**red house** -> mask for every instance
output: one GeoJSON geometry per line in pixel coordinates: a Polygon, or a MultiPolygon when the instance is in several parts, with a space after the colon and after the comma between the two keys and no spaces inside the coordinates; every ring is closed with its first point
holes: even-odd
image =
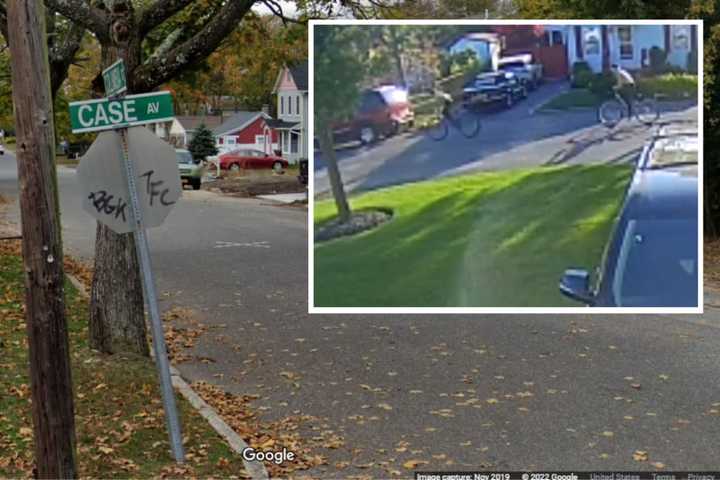
{"type": "Polygon", "coordinates": [[[278,149],[278,134],[276,130],[268,126],[267,121],[272,119],[269,115],[261,111],[253,112],[241,111],[234,114],[220,125],[213,129],[213,133],[216,139],[216,144],[221,153],[237,149],[250,149],[259,150],[269,154],[278,149]]]}

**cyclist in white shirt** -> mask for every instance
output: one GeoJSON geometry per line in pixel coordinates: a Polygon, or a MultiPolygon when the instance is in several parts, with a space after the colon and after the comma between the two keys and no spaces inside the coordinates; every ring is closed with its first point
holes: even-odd
{"type": "Polygon", "coordinates": [[[612,89],[627,103],[629,109],[632,104],[632,101],[636,94],[636,84],[635,80],[630,72],[616,64],[613,64],[610,69],[615,80],[615,84],[612,89]]]}

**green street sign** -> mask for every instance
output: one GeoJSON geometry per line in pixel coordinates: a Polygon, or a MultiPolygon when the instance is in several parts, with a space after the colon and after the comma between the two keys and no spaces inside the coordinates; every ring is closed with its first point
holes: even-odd
{"type": "Polygon", "coordinates": [[[77,133],[106,130],[173,120],[174,114],[172,99],[170,92],[165,91],[127,96],[116,100],[103,99],[73,102],[69,104],[72,133],[77,133]]]}
{"type": "Polygon", "coordinates": [[[126,79],[126,73],[123,60],[119,60],[113,64],[102,72],[106,94],[108,97],[117,95],[127,90],[126,79]]]}

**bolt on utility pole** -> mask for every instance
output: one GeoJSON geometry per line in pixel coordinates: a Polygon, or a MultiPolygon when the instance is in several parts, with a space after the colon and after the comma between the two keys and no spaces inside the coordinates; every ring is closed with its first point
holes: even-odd
{"type": "Polygon", "coordinates": [[[8,39],[12,72],[12,93],[14,108],[20,200],[25,278],[26,325],[28,337],[35,458],[38,478],[73,478],[77,476],[75,450],[76,443],[68,335],[65,315],[63,258],[59,217],[52,102],[50,87],[44,8],[42,0],[10,0],[7,4],[8,39]]]}

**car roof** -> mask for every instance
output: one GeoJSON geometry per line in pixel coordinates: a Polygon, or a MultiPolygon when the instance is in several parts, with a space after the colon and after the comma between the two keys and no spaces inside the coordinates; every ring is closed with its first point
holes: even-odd
{"type": "Polygon", "coordinates": [[[645,219],[665,219],[698,218],[698,165],[680,165],[676,167],[650,170],[639,170],[635,173],[628,192],[624,213],[627,217],[640,220],[645,219]]]}
{"type": "Polygon", "coordinates": [[[685,130],[675,131],[663,131],[661,130],[645,148],[638,165],[639,169],[668,168],[673,168],[677,165],[691,163],[697,164],[699,147],[699,140],[696,132],[689,132],[685,130]]]}

